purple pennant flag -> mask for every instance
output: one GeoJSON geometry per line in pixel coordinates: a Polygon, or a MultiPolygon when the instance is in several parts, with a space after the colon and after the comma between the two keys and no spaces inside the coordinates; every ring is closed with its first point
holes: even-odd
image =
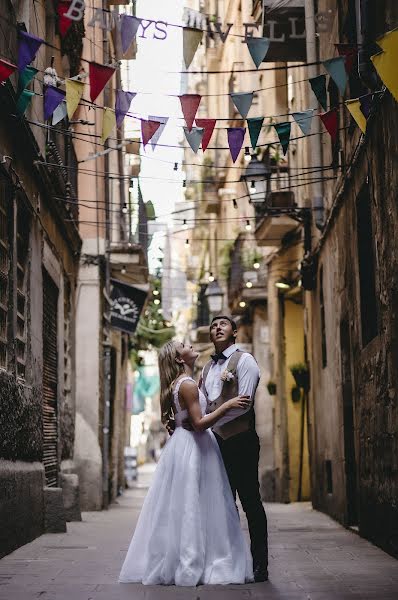
{"type": "Polygon", "coordinates": [[[245,135],[246,128],[242,127],[238,127],[234,128],[228,128],[227,132],[228,134],[228,142],[233,162],[235,162],[237,158],[242,147],[245,135]]]}
{"type": "Polygon", "coordinates": [[[26,32],[20,30],[18,33],[19,44],[18,47],[18,69],[21,71],[28,65],[32,62],[36,55],[39,48],[44,40],[26,32]]]}
{"type": "Polygon", "coordinates": [[[52,86],[46,86],[44,92],[44,119],[47,120],[51,117],[54,111],[65,98],[65,92],[56,88],[52,86]]]}
{"type": "Polygon", "coordinates": [[[360,107],[361,112],[362,112],[366,119],[368,118],[370,113],[372,102],[372,94],[368,94],[361,97],[359,97],[360,107]]]}
{"type": "Polygon", "coordinates": [[[132,101],[137,94],[133,92],[125,91],[119,89],[117,90],[115,106],[116,124],[118,128],[122,125],[124,119],[129,110],[132,101]]]}
{"type": "Polygon", "coordinates": [[[121,24],[120,28],[121,34],[122,48],[123,54],[126,54],[137,33],[139,25],[141,24],[142,19],[126,14],[122,14],[120,18],[121,18],[121,24]]]}

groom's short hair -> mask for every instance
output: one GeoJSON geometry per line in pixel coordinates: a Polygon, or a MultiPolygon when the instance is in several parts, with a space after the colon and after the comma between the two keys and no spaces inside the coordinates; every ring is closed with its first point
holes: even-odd
{"type": "Polygon", "coordinates": [[[234,331],[237,331],[237,326],[235,321],[230,316],[226,315],[217,315],[213,317],[210,324],[210,327],[215,320],[224,319],[229,321],[234,331]]]}

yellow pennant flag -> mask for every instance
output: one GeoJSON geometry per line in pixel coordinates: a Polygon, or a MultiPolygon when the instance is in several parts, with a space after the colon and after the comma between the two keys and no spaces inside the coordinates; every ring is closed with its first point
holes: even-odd
{"type": "Polygon", "coordinates": [[[114,110],[106,107],[103,112],[102,133],[101,138],[101,142],[103,145],[116,125],[116,118],[114,110]]]}
{"type": "Polygon", "coordinates": [[[380,78],[396,100],[398,101],[398,70],[397,66],[398,58],[398,29],[394,29],[377,40],[377,44],[383,49],[383,51],[372,56],[371,59],[376,70],[380,78]]]}
{"type": "Polygon", "coordinates": [[[66,97],[67,111],[68,117],[70,120],[73,116],[78,106],[80,101],[83,94],[84,87],[84,83],[78,80],[66,79],[66,97]]]}
{"type": "Polygon", "coordinates": [[[359,99],[353,99],[345,102],[347,108],[353,117],[359,127],[364,134],[366,130],[367,121],[364,115],[361,110],[361,107],[359,99]]]}

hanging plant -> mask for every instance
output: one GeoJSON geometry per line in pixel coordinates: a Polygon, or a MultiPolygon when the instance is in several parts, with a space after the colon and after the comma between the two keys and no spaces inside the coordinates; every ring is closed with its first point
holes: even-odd
{"type": "Polygon", "coordinates": [[[309,370],[306,364],[302,363],[297,363],[290,366],[289,368],[295,380],[297,386],[307,392],[309,391],[310,387],[310,377],[309,370]]]}
{"type": "Polygon", "coordinates": [[[291,398],[294,403],[296,403],[300,401],[301,397],[301,388],[297,386],[293,386],[291,389],[291,398]]]}
{"type": "Polygon", "coordinates": [[[267,383],[268,394],[269,393],[272,397],[272,395],[276,395],[277,390],[277,386],[276,383],[271,380],[267,383]]]}

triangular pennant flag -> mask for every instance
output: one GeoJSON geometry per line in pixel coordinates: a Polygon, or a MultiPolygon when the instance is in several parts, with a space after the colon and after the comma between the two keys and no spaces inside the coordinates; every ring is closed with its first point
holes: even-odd
{"type": "Polygon", "coordinates": [[[32,62],[36,55],[39,48],[43,42],[43,40],[34,35],[33,35],[19,29],[18,34],[18,69],[23,70],[26,66],[32,62]]]}
{"type": "Polygon", "coordinates": [[[252,149],[255,150],[259,136],[260,135],[264,119],[264,117],[256,117],[247,119],[248,126],[252,149]]]}
{"type": "Polygon", "coordinates": [[[290,140],[291,126],[291,122],[282,122],[284,123],[274,124],[274,126],[278,135],[283,150],[283,154],[286,155],[290,140]]]}
{"type": "Polygon", "coordinates": [[[55,126],[67,116],[67,111],[66,102],[61,102],[61,104],[55,109],[53,114],[52,117],[52,125],[55,126]]]}
{"type": "Polygon", "coordinates": [[[13,64],[5,60],[1,59],[0,60],[0,83],[4,81],[15,71],[17,67],[13,64]]]}
{"type": "Polygon", "coordinates": [[[367,120],[368,119],[370,112],[372,104],[373,99],[373,95],[371,93],[363,96],[359,98],[360,106],[361,111],[367,120]]]}
{"type": "Polygon", "coordinates": [[[148,115],[148,120],[151,121],[159,122],[160,124],[159,128],[157,130],[151,138],[150,142],[151,144],[152,150],[155,150],[157,144],[168,122],[169,118],[170,117],[164,117],[153,115],[148,115]]]}
{"type": "Polygon", "coordinates": [[[72,119],[73,116],[78,106],[82,96],[85,84],[82,82],[77,80],[67,79],[66,82],[66,99],[68,119],[72,119]]]}
{"type": "Polygon", "coordinates": [[[120,17],[120,30],[121,34],[122,50],[123,54],[126,54],[137,33],[139,26],[141,23],[142,19],[126,14],[122,14],[120,17]]]}
{"type": "Polygon", "coordinates": [[[345,102],[347,108],[351,114],[361,131],[365,134],[367,121],[364,115],[361,110],[361,107],[359,99],[352,99],[345,102]]]}
{"type": "Polygon", "coordinates": [[[247,37],[246,42],[250,53],[256,68],[259,68],[260,64],[264,61],[270,45],[270,39],[265,37],[247,37]]]}
{"type": "Polygon", "coordinates": [[[20,95],[17,101],[16,106],[16,112],[22,116],[25,112],[32,99],[35,94],[33,91],[27,90],[23,90],[20,95]]]}
{"type": "Polygon", "coordinates": [[[27,66],[23,70],[19,72],[18,84],[17,93],[18,96],[28,85],[33,79],[36,75],[38,71],[39,70],[31,66],[27,66]]]}
{"type": "Polygon", "coordinates": [[[242,147],[245,135],[246,128],[242,127],[237,127],[233,128],[228,128],[227,132],[228,138],[228,142],[233,162],[235,162],[237,158],[242,147]]]}
{"type": "Polygon", "coordinates": [[[388,32],[375,42],[384,50],[370,57],[380,78],[396,100],[398,101],[398,70],[397,66],[398,52],[398,28],[388,32]]]}
{"type": "Polygon", "coordinates": [[[182,111],[189,131],[192,129],[193,123],[202,97],[198,94],[185,94],[180,96],[179,97],[182,111]]]}
{"type": "Polygon", "coordinates": [[[128,113],[132,101],[135,97],[137,93],[122,90],[118,89],[116,92],[115,110],[116,120],[116,124],[119,129],[122,124],[126,114],[128,113]]]}
{"type": "Polygon", "coordinates": [[[202,140],[202,147],[203,153],[207,148],[213,133],[216,123],[216,119],[201,118],[202,119],[195,119],[195,125],[201,128],[204,128],[204,132],[202,140]]]}
{"type": "Polygon", "coordinates": [[[103,114],[102,129],[101,142],[103,145],[116,125],[116,120],[115,111],[109,107],[105,107],[103,114]]]}
{"type": "Polygon", "coordinates": [[[248,113],[250,109],[253,99],[254,94],[251,92],[246,93],[242,92],[236,93],[230,93],[230,96],[236,108],[241,115],[243,119],[246,119],[248,113]]]}
{"type": "Polygon", "coordinates": [[[345,56],[340,56],[334,58],[323,61],[323,65],[333,80],[336,84],[342,96],[345,91],[347,83],[347,74],[345,66],[345,56]]]}
{"type": "Polygon", "coordinates": [[[326,81],[326,75],[320,75],[309,79],[309,82],[314,93],[318,101],[324,110],[327,110],[327,104],[326,81]]]}
{"type": "Polygon", "coordinates": [[[190,132],[187,127],[184,127],[185,136],[191,148],[195,154],[198,152],[204,133],[204,128],[195,127],[194,126],[190,132]]]}
{"type": "Polygon", "coordinates": [[[72,20],[65,16],[71,6],[70,0],[59,0],[57,7],[58,21],[58,26],[59,32],[62,38],[66,36],[67,33],[72,24],[72,20]]]}
{"type": "Polygon", "coordinates": [[[46,86],[44,90],[44,120],[48,120],[50,118],[54,111],[65,98],[65,92],[56,88],[52,86],[46,86]]]}
{"type": "Polygon", "coordinates": [[[203,36],[203,32],[202,30],[189,27],[183,27],[183,52],[184,62],[187,69],[188,69],[193,59],[197,49],[201,41],[203,36]]]}
{"type": "Polygon", "coordinates": [[[292,113],[293,118],[300,128],[302,132],[305,136],[311,132],[312,120],[314,112],[314,109],[307,109],[309,110],[296,112],[292,113]]]}
{"type": "Polygon", "coordinates": [[[91,61],[89,64],[90,88],[90,96],[91,102],[94,102],[99,95],[102,91],[107,83],[110,79],[115,71],[115,68],[97,63],[91,61]]]}
{"type": "Polygon", "coordinates": [[[356,44],[352,44],[337,43],[335,46],[340,56],[345,56],[345,68],[347,73],[350,74],[354,65],[354,63],[358,53],[358,47],[356,44]]]}
{"type": "Polygon", "coordinates": [[[142,141],[145,148],[146,145],[151,139],[158,129],[160,127],[161,123],[157,121],[148,120],[148,121],[142,119],[141,121],[141,125],[142,141]]]}
{"type": "Polygon", "coordinates": [[[338,126],[338,112],[336,108],[335,108],[327,112],[319,115],[325,127],[331,136],[333,144],[335,143],[337,138],[338,126]]]}

